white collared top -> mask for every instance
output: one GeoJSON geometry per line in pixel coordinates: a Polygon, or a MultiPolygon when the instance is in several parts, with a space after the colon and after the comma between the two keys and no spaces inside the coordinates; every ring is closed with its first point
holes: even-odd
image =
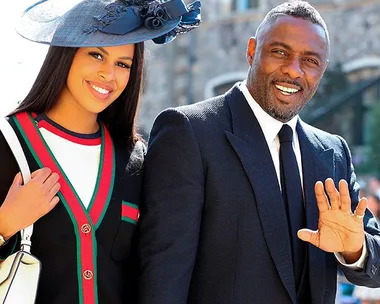
{"type": "MultiPolygon", "coordinates": [[[[247,87],[246,82],[242,82],[239,86],[239,88],[243,94],[258,121],[263,133],[270,151],[274,166],[276,171],[279,184],[281,190],[280,173],[280,169],[279,154],[280,144],[278,134],[282,127],[284,123],[281,122],[272,117],[264,111],[258,103],[254,99],[249,92],[247,87]]],[[[296,130],[296,126],[298,121],[298,115],[289,120],[286,124],[292,128],[293,132],[293,147],[296,157],[298,165],[302,187],[303,189],[303,184],[302,161],[300,147],[298,137],[296,130]]]]}

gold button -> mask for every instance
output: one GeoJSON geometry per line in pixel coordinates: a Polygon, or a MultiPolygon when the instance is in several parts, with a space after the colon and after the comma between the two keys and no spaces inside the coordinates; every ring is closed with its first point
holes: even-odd
{"type": "Polygon", "coordinates": [[[92,271],[88,270],[85,270],[83,273],[83,275],[84,279],[89,280],[91,280],[93,278],[93,274],[92,271]]]}
{"type": "Polygon", "coordinates": [[[90,225],[86,223],[87,224],[83,224],[81,228],[82,233],[87,234],[91,232],[91,227],[90,225]]]}

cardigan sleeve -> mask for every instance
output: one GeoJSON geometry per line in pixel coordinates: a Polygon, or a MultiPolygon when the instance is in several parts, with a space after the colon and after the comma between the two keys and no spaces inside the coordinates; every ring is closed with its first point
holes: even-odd
{"type": "MultiPolygon", "coordinates": [[[[0,154],[1,158],[0,165],[0,205],[3,203],[15,176],[19,171],[19,169],[16,160],[3,135],[0,132],[0,154]]],[[[19,233],[10,238],[6,244],[0,247],[0,261],[5,259],[8,256],[14,252],[19,248],[19,233]]]]}

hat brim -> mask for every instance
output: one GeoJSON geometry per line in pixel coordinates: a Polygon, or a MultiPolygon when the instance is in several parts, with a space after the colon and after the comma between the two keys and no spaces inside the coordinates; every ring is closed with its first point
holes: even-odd
{"type": "Polygon", "coordinates": [[[52,46],[71,47],[118,46],[119,45],[132,44],[153,39],[162,36],[177,27],[181,20],[181,17],[167,21],[163,27],[153,30],[148,28],[143,25],[123,35],[119,35],[104,33],[100,31],[90,32],[86,32],[95,22],[94,16],[99,16],[104,14],[106,5],[112,3],[111,1],[103,0],[80,1],[76,0],[67,0],[63,1],[52,0],[37,3],[25,11],[21,18],[16,30],[22,37],[35,42],[52,45],[52,46]]]}

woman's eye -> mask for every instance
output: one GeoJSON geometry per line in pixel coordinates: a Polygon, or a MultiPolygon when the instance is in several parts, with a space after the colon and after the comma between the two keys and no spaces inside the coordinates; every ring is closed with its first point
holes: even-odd
{"type": "Polygon", "coordinates": [[[96,52],[90,52],[89,55],[97,59],[102,60],[103,59],[102,55],[96,52]]]}
{"type": "Polygon", "coordinates": [[[118,66],[122,68],[129,69],[131,68],[131,66],[122,62],[118,62],[117,65],[118,66]]]}

